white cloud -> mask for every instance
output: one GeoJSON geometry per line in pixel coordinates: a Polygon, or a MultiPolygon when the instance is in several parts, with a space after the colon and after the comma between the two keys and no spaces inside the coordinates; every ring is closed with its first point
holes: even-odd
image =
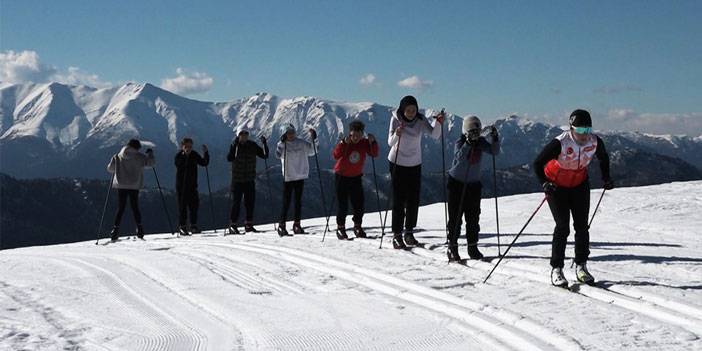
{"type": "Polygon", "coordinates": [[[4,52],[0,52],[0,81],[12,83],[24,83],[28,82],[41,83],[54,81],[72,85],[87,85],[95,87],[104,87],[112,85],[99,79],[98,75],[86,72],[77,67],[70,67],[66,70],[61,70],[52,65],[42,63],[38,54],[34,51],[28,50],[17,52],[10,50],[4,52]]]}
{"type": "Polygon", "coordinates": [[[702,135],[702,112],[674,113],[639,113],[631,109],[617,108],[619,109],[610,109],[603,118],[604,125],[612,129],[628,131],[638,131],[659,134],[686,134],[692,136],[697,136],[702,135]]]}
{"type": "MultiPolygon", "coordinates": [[[[615,108],[604,112],[590,111],[593,119],[593,127],[597,130],[636,131],[655,134],[683,134],[694,137],[702,135],[702,112],[672,113],[641,113],[629,108],[615,108]]],[[[568,117],[570,111],[562,111],[561,113],[555,114],[543,114],[515,113],[518,115],[534,120],[561,126],[567,125],[568,117]]]]}
{"type": "Polygon", "coordinates": [[[208,74],[199,72],[188,72],[182,68],[177,68],[175,77],[163,79],[161,83],[162,88],[163,88],[179,95],[189,95],[207,92],[212,88],[214,81],[208,74]]]}
{"type": "Polygon", "coordinates": [[[414,75],[397,82],[397,85],[401,87],[420,90],[431,87],[434,83],[430,80],[421,80],[418,76],[414,75]]]}
{"type": "Polygon", "coordinates": [[[374,74],[370,73],[368,73],[368,74],[360,78],[359,82],[361,85],[368,86],[373,85],[376,81],[376,77],[374,74]]]}

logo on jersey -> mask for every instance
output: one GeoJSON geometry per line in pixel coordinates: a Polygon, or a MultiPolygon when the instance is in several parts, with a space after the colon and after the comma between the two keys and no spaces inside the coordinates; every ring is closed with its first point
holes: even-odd
{"type": "Polygon", "coordinates": [[[568,147],[566,152],[569,156],[570,155],[574,153],[574,149],[572,147],[568,147]]]}
{"type": "Polygon", "coordinates": [[[359,152],[357,151],[353,151],[349,156],[348,158],[350,163],[353,164],[355,164],[359,162],[361,157],[359,152]]]}
{"type": "Polygon", "coordinates": [[[587,152],[593,151],[596,147],[593,145],[591,145],[586,147],[583,149],[586,153],[587,152]]]}

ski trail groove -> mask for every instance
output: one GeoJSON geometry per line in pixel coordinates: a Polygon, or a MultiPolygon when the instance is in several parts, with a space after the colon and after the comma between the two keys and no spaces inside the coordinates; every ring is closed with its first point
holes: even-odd
{"type": "Polygon", "coordinates": [[[388,275],[357,267],[338,261],[299,250],[286,248],[276,248],[252,243],[216,244],[202,243],[204,245],[225,247],[275,256],[323,272],[328,273],[387,294],[416,304],[464,322],[482,331],[473,335],[482,339],[489,335],[493,348],[502,343],[511,348],[536,350],[545,349],[582,349],[575,341],[550,332],[546,334],[542,328],[524,317],[458,298],[454,296],[396,278],[388,275]]]}
{"type": "MultiPolygon", "coordinates": [[[[675,315],[680,312],[672,311],[664,306],[657,304],[651,300],[646,300],[612,291],[606,288],[593,287],[583,284],[579,286],[578,293],[602,302],[608,304],[612,304],[640,315],[644,315],[650,318],[663,323],[671,323],[683,328],[693,333],[699,337],[702,336],[702,321],[691,319],[687,312],[684,312],[685,316],[675,315]]],[[[551,284],[545,278],[544,274],[536,271],[534,268],[525,269],[529,265],[523,265],[518,268],[510,263],[506,263],[494,272],[509,277],[519,276],[536,282],[551,284]]],[[[445,261],[445,257],[443,254],[421,248],[413,248],[412,251],[425,257],[431,257],[438,261],[445,261]]],[[[489,271],[492,267],[490,263],[474,261],[467,264],[469,267],[489,271]]]]}
{"type": "Polygon", "coordinates": [[[70,259],[89,268],[98,273],[97,278],[107,287],[114,291],[117,296],[135,311],[141,313],[151,320],[158,333],[156,338],[148,338],[149,342],[144,346],[144,350],[162,350],[181,349],[200,350],[206,348],[207,341],[205,336],[201,335],[197,330],[183,324],[164,310],[154,304],[144,296],[136,291],[115,274],[99,266],[79,258],[72,258],[70,259]],[[171,326],[165,326],[164,321],[168,322],[171,326]]]}

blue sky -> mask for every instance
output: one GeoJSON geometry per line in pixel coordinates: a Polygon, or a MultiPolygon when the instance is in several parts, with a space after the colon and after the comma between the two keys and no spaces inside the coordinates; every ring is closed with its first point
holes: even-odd
{"type": "Polygon", "coordinates": [[[0,6],[0,52],[33,51],[43,64],[67,75],[68,66],[100,83],[117,84],[130,80],[165,85],[195,99],[225,101],[265,91],[282,96],[309,95],[344,101],[374,101],[394,106],[404,94],[414,94],[422,107],[446,107],[448,111],[462,115],[475,113],[488,119],[513,113],[546,119],[559,119],[578,106],[613,120],[649,118],[649,123],[693,123],[685,128],[702,128],[702,23],[701,1],[620,1],[554,2],[520,1],[507,2],[431,1],[186,1],[1,1],[0,6]],[[374,78],[361,83],[361,79],[371,74],[374,78]]]}

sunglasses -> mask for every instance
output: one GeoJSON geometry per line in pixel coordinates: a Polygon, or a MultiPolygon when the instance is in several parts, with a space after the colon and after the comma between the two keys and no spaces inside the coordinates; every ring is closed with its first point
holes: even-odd
{"type": "Polygon", "coordinates": [[[588,134],[592,133],[592,127],[573,127],[575,133],[580,134],[588,134]]]}

